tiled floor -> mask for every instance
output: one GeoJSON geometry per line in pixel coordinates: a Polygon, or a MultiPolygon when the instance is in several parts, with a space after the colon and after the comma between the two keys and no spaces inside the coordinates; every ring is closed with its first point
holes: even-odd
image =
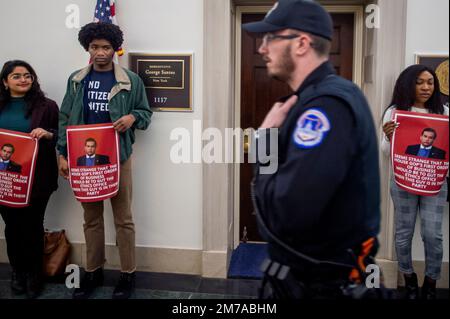
{"type": "MultiPolygon", "coordinates": [[[[173,274],[137,272],[136,277],[136,289],[132,299],[256,299],[258,294],[258,289],[260,284],[260,280],[238,279],[211,279],[198,276],[173,274]]],[[[72,294],[72,290],[66,287],[63,279],[46,283],[45,288],[39,299],[71,299],[72,294]]],[[[110,299],[115,285],[119,275],[118,271],[106,270],[104,286],[96,290],[91,298],[95,299],[110,299]]],[[[26,296],[16,296],[11,292],[10,285],[10,267],[6,264],[0,264],[0,299],[22,299],[26,296]]],[[[449,299],[449,289],[438,289],[438,299],[449,299]]],[[[394,291],[394,296],[399,297],[404,292],[400,291],[394,291]]]]}
{"type": "MultiPolygon", "coordinates": [[[[157,273],[137,272],[136,277],[136,289],[132,299],[233,299],[237,298],[242,299],[252,299],[256,298],[259,285],[259,280],[229,279],[213,279],[203,278],[199,276],[157,273]]],[[[43,292],[39,298],[42,299],[70,299],[72,294],[72,290],[67,288],[62,280],[56,280],[55,282],[47,283],[43,292]]],[[[110,299],[115,285],[119,275],[118,271],[105,270],[105,276],[104,287],[97,289],[92,296],[93,299],[110,299]]],[[[0,264],[0,299],[18,299],[25,298],[25,296],[16,296],[11,292],[10,285],[10,267],[6,264],[0,264]]]]}

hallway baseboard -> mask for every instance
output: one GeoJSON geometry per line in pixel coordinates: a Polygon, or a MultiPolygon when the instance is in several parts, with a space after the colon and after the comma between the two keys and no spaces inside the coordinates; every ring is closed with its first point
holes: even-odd
{"type": "MultiPolygon", "coordinates": [[[[136,254],[137,270],[147,272],[199,275],[208,278],[226,278],[227,275],[226,270],[226,252],[216,252],[188,249],[161,248],[151,247],[136,247],[136,254]]],[[[395,288],[398,286],[403,286],[403,278],[398,272],[397,262],[389,260],[380,259],[376,261],[380,266],[384,276],[386,288],[395,288]]],[[[115,270],[120,269],[118,249],[113,245],[106,245],[106,256],[107,262],[104,268],[115,270]]],[[[86,247],[84,243],[72,243],[71,263],[85,267],[85,255],[86,247]]],[[[441,278],[437,283],[438,288],[449,289],[449,262],[447,261],[442,264],[442,274],[441,278]]],[[[0,263],[8,263],[5,238],[0,238],[0,263]]],[[[422,283],[425,265],[424,261],[416,261],[412,262],[420,280],[422,283]]]]}
{"type": "MultiPolygon", "coordinates": [[[[202,250],[186,249],[163,248],[145,247],[136,247],[136,262],[138,271],[164,273],[198,275],[202,275],[202,250]]],[[[83,243],[72,243],[72,248],[71,252],[70,263],[78,265],[82,267],[86,267],[86,245],[83,243]]],[[[106,259],[105,269],[115,270],[120,269],[120,260],[117,247],[113,245],[106,245],[105,255],[106,259]]],[[[6,244],[5,239],[0,238],[0,263],[8,263],[8,259],[6,251],[6,244]]]]}

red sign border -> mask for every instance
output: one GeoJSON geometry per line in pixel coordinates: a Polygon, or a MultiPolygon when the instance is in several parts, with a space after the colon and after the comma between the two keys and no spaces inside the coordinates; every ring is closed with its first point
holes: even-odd
{"type": "Polygon", "coordinates": [[[35,142],[35,146],[31,163],[30,173],[28,186],[26,198],[24,203],[16,203],[3,200],[0,200],[0,203],[5,205],[9,207],[17,208],[21,208],[29,206],[30,196],[34,180],[34,171],[37,157],[39,149],[39,144],[37,140],[26,133],[18,132],[4,129],[0,129],[0,134],[13,136],[30,140],[32,140],[35,142]]]}
{"type": "MultiPolygon", "coordinates": [[[[435,120],[449,122],[449,116],[445,115],[434,114],[424,113],[425,114],[415,112],[394,111],[393,116],[393,120],[396,124],[398,117],[402,116],[403,117],[418,118],[430,120],[435,120]]],[[[394,133],[392,137],[390,154],[391,152],[391,162],[392,172],[394,176],[395,183],[399,186],[406,190],[410,190],[416,194],[420,193],[424,196],[433,196],[438,194],[442,190],[432,191],[425,191],[427,190],[413,188],[402,184],[395,178],[394,159],[394,151],[395,139],[396,135],[394,130],[394,133]]]]}
{"type": "MultiPolygon", "coordinates": [[[[119,140],[119,136],[117,131],[115,131],[116,144],[118,164],[117,172],[118,176],[118,186],[116,190],[111,193],[93,197],[82,197],[74,195],[77,200],[84,202],[88,202],[101,201],[113,197],[118,193],[120,185],[120,167],[119,140]]],[[[67,142],[67,149],[69,149],[69,132],[74,131],[83,131],[92,130],[109,129],[114,128],[112,124],[96,124],[92,125],[84,125],[68,126],[66,130],[67,142]]],[[[72,190],[73,186],[70,171],[71,165],[70,160],[70,156],[68,156],[69,176],[69,180],[72,190]]]]}

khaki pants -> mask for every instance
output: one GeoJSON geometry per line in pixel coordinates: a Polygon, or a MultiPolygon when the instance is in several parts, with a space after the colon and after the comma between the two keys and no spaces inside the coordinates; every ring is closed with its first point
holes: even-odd
{"type": "MultiPolygon", "coordinates": [[[[131,158],[120,165],[120,180],[118,193],[115,197],[111,198],[111,202],[114,218],[116,234],[116,240],[118,245],[122,272],[132,272],[136,270],[135,261],[135,229],[131,211],[132,191],[132,179],[131,158]]],[[[84,229],[87,251],[87,266],[86,271],[91,272],[104,266],[105,260],[105,245],[104,222],[103,214],[104,206],[103,201],[88,203],[82,203],[84,211],[84,229]]]]}

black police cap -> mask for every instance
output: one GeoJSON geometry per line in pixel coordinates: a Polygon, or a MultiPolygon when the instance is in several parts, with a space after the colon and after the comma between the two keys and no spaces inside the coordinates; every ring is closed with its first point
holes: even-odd
{"type": "Polygon", "coordinates": [[[244,30],[253,33],[262,33],[273,32],[285,29],[294,29],[310,33],[327,39],[331,41],[333,33],[333,23],[330,15],[323,7],[314,1],[310,0],[279,0],[262,21],[249,23],[243,25],[244,30]]]}

